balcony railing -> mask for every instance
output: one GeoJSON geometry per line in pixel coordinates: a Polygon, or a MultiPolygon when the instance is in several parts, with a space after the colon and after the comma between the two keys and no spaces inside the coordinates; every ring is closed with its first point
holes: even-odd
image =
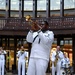
{"type": "MultiPolygon", "coordinates": [[[[47,18],[35,18],[35,20],[40,21],[47,20],[49,24],[49,29],[51,30],[64,29],[75,29],[75,17],[71,16],[69,17],[61,17],[47,18]]],[[[27,21],[25,21],[25,19],[9,18],[7,19],[3,18],[0,18],[0,30],[29,30],[30,28],[30,24],[29,26],[27,21]]]]}

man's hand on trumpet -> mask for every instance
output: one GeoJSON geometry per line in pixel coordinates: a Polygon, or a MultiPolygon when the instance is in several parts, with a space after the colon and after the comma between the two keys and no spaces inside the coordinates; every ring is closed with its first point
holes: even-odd
{"type": "Polygon", "coordinates": [[[31,24],[31,29],[32,31],[36,31],[36,23],[34,21],[32,25],[31,24]]]}
{"type": "Polygon", "coordinates": [[[37,31],[43,28],[37,23],[39,22],[36,21],[32,23],[34,24],[32,25],[31,26],[31,30],[33,31],[37,31]]]}

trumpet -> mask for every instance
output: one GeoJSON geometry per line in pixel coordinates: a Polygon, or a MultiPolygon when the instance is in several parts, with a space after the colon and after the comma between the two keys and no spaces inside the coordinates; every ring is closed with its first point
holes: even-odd
{"type": "Polygon", "coordinates": [[[31,20],[31,16],[29,15],[26,16],[26,21],[29,22],[29,25],[32,26],[37,30],[37,27],[41,29],[43,28],[40,26],[38,21],[36,19],[35,21],[31,20]]]}
{"type": "Polygon", "coordinates": [[[26,16],[26,21],[32,21],[31,18],[31,16],[29,15],[26,16]]]}
{"type": "Polygon", "coordinates": [[[31,16],[29,15],[26,16],[26,21],[29,22],[30,27],[31,26],[35,24],[36,23],[31,20],[31,16]]]}
{"type": "Polygon", "coordinates": [[[22,55],[24,52],[25,52],[24,49],[20,51],[22,55]]]}

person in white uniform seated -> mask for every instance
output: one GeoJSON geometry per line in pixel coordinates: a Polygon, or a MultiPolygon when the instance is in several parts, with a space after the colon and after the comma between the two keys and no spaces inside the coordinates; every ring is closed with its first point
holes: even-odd
{"type": "Polygon", "coordinates": [[[66,75],[65,68],[66,63],[64,57],[61,61],[61,75],[66,75]]]}
{"type": "Polygon", "coordinates": [[[70,61],[66,53],[64,53],[64,59],[62,59],[61,64],[61,71],[65,72],[65,74],[69,74],[70,72],[70,61]]]}
{"type": "Polygon", "coordinates": [[[71,67],[70,66],[70,60],[65,52],[64,55],[65,59],[64,57],[66,63],[65,66],[67,68],[71,67]]]}

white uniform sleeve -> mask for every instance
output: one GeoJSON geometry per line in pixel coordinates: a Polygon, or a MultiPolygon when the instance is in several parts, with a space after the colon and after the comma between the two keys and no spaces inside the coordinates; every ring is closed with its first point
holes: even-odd
{"type": "Polygon", "coordinates": [[[20,51],[18,51],[16,56],[19,57],[20,55],[20,51]]]}
{"type": "Polygon", "coordinates": [[[32,43],[33,41],[33,33],[29,31],[26,38],[27,42],[32,43]]]}
{"type": "Polygon", "coordinates": [[[5,52],[4,50],[4,54],[7,54],[6,50],[5,52]]]}
{"type": "Polygon", "coordinates": [[[55,60],[55,52],[53,52],[51,57],[51,61],[54,62],[55,60]]]}
{"type": "Polygon", "coordinates": [[[5,54],[7,54],[7,53],[4,49],[2,54],[4,55],[5,54]]]}
{"type": "Polygon", "coordinates": [[[27,52],[24,52],[25,57],[27,57],[27,52]]]}
{"type": "Polygon", "coordinates": [[[45,34],[41,31],[39,34],[39,36],[42,42],[44,43],[53,42],[54,38],[54,35],[52,31],[50,31],[50,32],[45,34]]]}
{"type": "Polygon", "coordinates": [[[64,57],[63,52],[60,51],[59,56],[60,59],[63,59],[64,57]]]}

